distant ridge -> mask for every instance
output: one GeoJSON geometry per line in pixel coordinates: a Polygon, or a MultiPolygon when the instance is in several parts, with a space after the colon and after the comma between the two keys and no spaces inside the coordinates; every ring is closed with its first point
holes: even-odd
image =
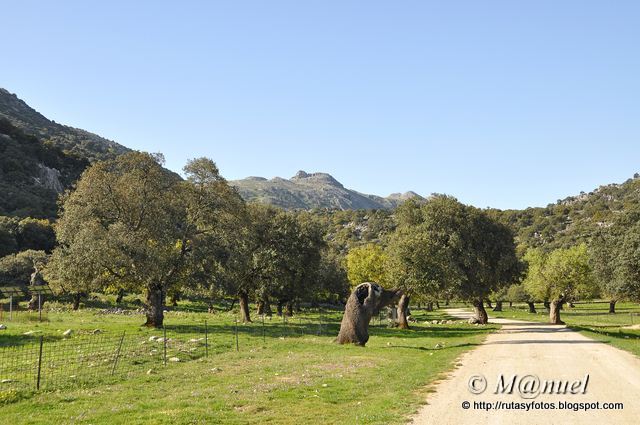
{"type": "Polygon", "coordinates": [[[14,126],[21,130],[26,134],[34,136],[44,142],[48,142],[57,147],[67,154],[92,161],[112,158],[129,151],[129,149],[115,142],[81,129],[59,124],[45,117],[16,96],[4,88],[0,88],[0,118],[5,118],[14,126]]]}
{"type": "Polygon", "coordinates": [[[386,197],[365,194],[345,188],[339,181],[329,174],[320,172],[310,173],[300,170],[290,180],[278,177],[269,180],[263,177],[252,176],[241,180],[230,181],[230,184],[237,188],[240,194],[245,200],[265,203],[287,209],[337,209],[341,210],[354,209],[392,209],[409,198],[424,199],[415,192],[396,193],[386,197]]]}

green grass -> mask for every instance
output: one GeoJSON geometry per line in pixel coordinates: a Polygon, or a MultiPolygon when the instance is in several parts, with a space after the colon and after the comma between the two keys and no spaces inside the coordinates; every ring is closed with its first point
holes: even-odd
{"type": "MultiPolygon", "coordinates": [[[[366,348],[333,344],[342,313],[334,312],[323,315],[323,334],[319,334],[319,314],[308,312],[291,319],[286,327],[276,316],[265,325],[266,336],[263,342],[261,322],[239,326],[239,351],[235,351],[234,312],[211,314],[180,311],[167,313],[167,338],[183,341],[192,336],[190,325],[208,320],[211,350],[207,359],[202,354],[184,357],[184,361],[163,366],[154,355],[127,374],[125,379],[105,378],[90,382],[67,385],[43,391],[0,389],[0,409],[3,423],[79,423],[140,424],[233,423],[324,424],[360,423],[377,424],[404,423],[424,400],[429,385],[453,367],[458,356],[481,342],[496,326],[481,327],[464,324],[425,324],[427,320],[448,319],[441,311],[429,313],[415,310],[413,315],[420,321],[409,330],[392,329],[376,322],[371,328],[371,337],[366,348]]],[[[28,345],[38,340],[40,334],[50,341],[60,340],[63,330],[74,329],[71,341],[88,338],[93,330],[100,329],[107,335],[125,332],[140,346],[149,348],[148,338],[161,332],[138,326],[144,321],[141,315],[97,315],[94,309],[75,311],[47,312],[47,321],[40,323],[21,318],[7,324],[10,328],[0,332],[0,345],[28,345]],[[36,330],[36,335],[26,336],[22,333],[36,330]]],[[[199,310],[185,303],[182,309],[199,310]]]]}
{"type": "MultiPolygon", "coordinates": [[[[640,329],[633,329],[627,328],[633,324],[640,324],[640,304],[617,302],[615,314],[608,314],[608,302],[586,302],[584,303],[576,303],[574,308],[565,307],[561,313],[561,318],[570,328],[574,329],[591,338],[598,340],[640,356],[640,329]]],[[[548,322],[549,318],[548,313],[541,304],[536,304],[537,314],[528,313],[526,305],[515,304],[510,308],[506,302],[503,306],[503,312],[488,311],[491,317],[508,318],[540,322],[548,322]]]]}

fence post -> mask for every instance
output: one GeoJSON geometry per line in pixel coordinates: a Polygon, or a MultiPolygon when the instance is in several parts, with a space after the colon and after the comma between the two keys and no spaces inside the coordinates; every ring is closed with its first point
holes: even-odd
{"type": "Polygon", "coordinates": [[[13,304],[13,297],[11,294],[10,299],[10,306],[9,304],[10,309],[10,313],[9,320],[12,320],[13,304]]]}
{"type": "Polygon", "coordinates": [[[262,328],[263,344],[267,343],[266,342],[265,331],[265,316],[263,312],[262,317],[262,328]]]}
{"type": "Polygon", "coordinates": [[[208,327],[206,319],[204,322],[205,328],[205,357],[208,357],[208,327]]]}
{"type": "Polygon", "coordinates": [[[42,354],[43,352],[43,336],[41,335],[40,337],[39,346],[38,365],[37,370],[37,374],[36,389],[38,390],[40,389],[41,375],[42,354]]]}
{"type": "Polygon", "coordinates": [[[167,364],[167,346],[166,329],[164,325],[163,326],[163,365],[166,366],[167,364]]]}
{"type": "Polygon", "coordinates": [[[125,332],[127,331],[123,331],[122,337],[120,339],[113,365],[111,373],[112,377],[115,373],[120,354],[123,341],[125,337],[125,332]]]}
{"type": "Polygon", "coordinates": [[[236,347],[236,351],[239,351],[238,332],[238,328],[237,324],[238,322],[236,317],[234,324],[234,328],[236,347]]]}

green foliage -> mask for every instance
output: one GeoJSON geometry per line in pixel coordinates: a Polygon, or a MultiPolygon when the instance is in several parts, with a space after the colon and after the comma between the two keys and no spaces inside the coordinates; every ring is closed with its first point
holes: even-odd
{"type": "Polygon", "coordinates": [[[385,264],[387,257],[380,245],[372,244],[365,245],[353,248],[349,251],[346,257],[346,266],[348,279],[353,288],[363,282],[375,282],[384,285],[387,283],[385,272],[385,264]]]}
{"type": "Polygon", "coordinates": [[[399,224],[395,234],[390,240],[390,272],[398,285],[408,291],[419,294],[440,291],[455,295],[465,300],[474,300],[486,298],[491,292],[514,281],[519,273],[512,233],[508,228],[490,217],[479,209],[461,204],[453,197],[438,195],[421,204],[413,202],[403,205],[399,219],[399,224]]]}
{"type": "Polygon", "coordinates": [[[34,265],[43,264],[47,262],[47,256],[45,252],[41,251],[28,250],[15,254],[11,254],[7,256],[0,258],[0,285],[9,286],[14,286],[19,285],[24,286],[28,285],[30,281],[30,277],[34,270],[34,265]]]}
{"type": "Polygon", "coordinates": [[[65,154],[63,151],[51,144],[45,143],[33,136],[28,135],[13,125],[7,119],[0,117],[0,215],[5,215],[25,217],[53,218],[56,214],[56,208],[57,192],[43,181],[42,166],[54,169],[60,172],[59,180],[61,185],[66,187],[76,180],[89,163],[85,160],[65,154]]]}
{"type": "Polygon", "coordinates": [[[528,264],[528,271],[523,283],[527,292],[537,300],[555,300],[568,301],[583,298],[592,298],[596,289],[593,273],[590,265],[588,252],[585,243],[569,248],[559,248],[550,253],[546,253],[539,249],[529,250],[525,256],[525,260],[528,264]]]}

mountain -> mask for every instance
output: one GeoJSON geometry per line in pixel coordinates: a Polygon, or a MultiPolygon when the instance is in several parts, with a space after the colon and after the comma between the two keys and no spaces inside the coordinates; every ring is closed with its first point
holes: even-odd
{"type": "Polygon", "coordinates": [[[111,158],[130,150],[125,147],[87,131],[59,124],[48,119],[7,90],[0,88],[0,215],[24,217],[52,218],[56,216],[58,195],[76,181],[84,169],[93,161],[111,158]]]}
{"type": "Polygon", "coordinates": [[[81,129],[59,124],[45,117],[16,96],[5,89],[0,88],[0,118],[4,118],[27,135],[32,135],[43,141],[59,148],[67,154],[92,161],[112,158],[130,150],[115,142],[81,129]]]}
{"type": "Polygon", "coordinates": [[[340,210],[355,209],[389,209],[394,208],[406,199],[413,198],[424,199],[415,192],[397,193],[385,198],[379,196],[363,194],[346,188],[332,176],[326,173],[308,173],[304,171],[300,171],[290,179],[276,177],[270,180],[262,177],[250,177],[240,180],[230,181],[231,186],[236,187],[242,197],[247,201],[255,201],[269,204],[287,209],[336,209],[340,210]]]}
{"type": "Polygon", "coordinates": [[[620,184],[616,183],[601,186],[588,193],[582,192],[578,195],[565,198],[544,207],[528,208],[521,210],[504,210],[488,209],[487,211],[511,227],[515,232],[517,241],[520,245],[530,247],[543,247],[547,249],[570,246],[582,242],[588,242],[591,236],[600,229],[610,226],[618,215],[627,210],[640,208],[640,174],[636,173],[633,177],[620,184]]]}

